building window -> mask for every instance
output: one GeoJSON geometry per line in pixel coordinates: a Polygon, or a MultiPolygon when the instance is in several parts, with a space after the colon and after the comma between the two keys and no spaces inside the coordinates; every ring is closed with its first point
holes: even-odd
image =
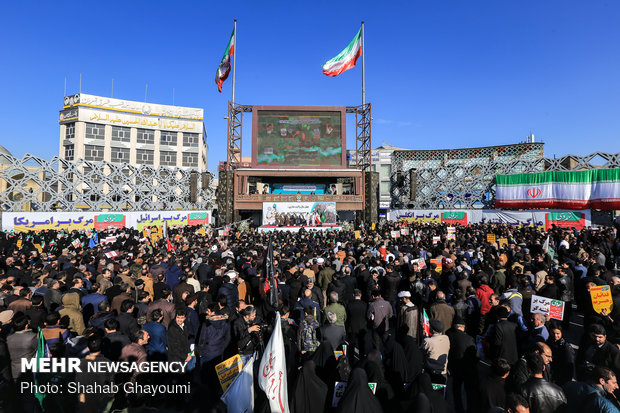
{"type": "Polygon", "coordinates": [[[154,130],[141,129],[137,129],[137,143],[142,144],[154,144],[154,130]]]}
{"type": "Polygon", "coordinates": [[[194,133],[183,133],[183,146],[188,147],[198,147],[198,143],[199,135],[194,133]]]}
{"type": "Polygon", "coordinates": [[[121,142],[130,142],[130,128],[116,126],[112,126],[112,141],[121,142]]]}
{"type": "Polygon", "coordinates": [[[130,151],[129,148],[124,148],[112,147],[111,150],[111,162],[118,163],[129,163],[130,159],[129,158],[130,154],[129,156],[130,151]]]}
{"type": "Polygon", "coordinates": [[[160,165],[165,166],[176,166],[177,164],[176,160],[177,158],[176,152],[168,151],[160,151],[160,165]]]}
{"type": "Polygon", "coordinates": [[[391,164],[381,164],[380,167],[380,176],[382,179],[389,178],[391,175],[391,164]]]}
{"type": "Polygon", "coordinates": [[[74,159],[74,145],[67,145],[63,148],[65,148],[64,155],[64,159],[71,161],[75,160],[74,159]]]}
{"type": "Polygon", "coordinates": [[[75,123],[68,123],[70,124],[66,124],[65,131],[65,139],[74,139],[75,137],[75,123]]]}
{"type": "Polygon", "coordinates": [[[380,193],[389,193],[390,191],[390,182],[388,181],[381,181],[380,184],[380,193]]]}
{"type": "Polygon", "coordinates": [[[185,151],[182,155],[182,166],[187,167],[197,167],[198,165],[198,153],[186,152],[185,151]]]}
{"type": "Polygon", "coordinates": [[[104,129],[104,125],[91,123],[87,123],[86,126],[86,132],[85,137],[89,139],[104,139],[104,133],[105,135],[104,129]]]}
{"type": "Polygon", "coordinates": [[[136,154],[136,164],[153,165],[154,163],[154,151],[152,150],[141,149],[137,149],[136,154]]]}
{"type": "Polygon", "coordinates": [[[161,138],[160,143],[163,145],[176,146],[177,144],[177,133],[175,132],[165,131],[161,131],[161,138]]]}
{"type": "Polygon", "coordinates": [[[85,160],[90,161],[103,161],[104,157],[104,148],[103,146],[91,145],[85,145],[85,160]]]}

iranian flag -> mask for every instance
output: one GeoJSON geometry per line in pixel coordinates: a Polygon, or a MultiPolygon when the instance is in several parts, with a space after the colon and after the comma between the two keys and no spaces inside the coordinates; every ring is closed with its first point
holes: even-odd
{"type": "Polygon", "coordinates": [[[215,82],[218,86],[218,90],[221,94],[222,90],[222,84],[227,78],[230,72],[231,68],[231,59],[234,54],[235,50],[235,28],[233,30],[226,48],[225,52],[219,65],[216,73],[215,82]]]}
{"type": "Polygon", "coordinates": [[[534,208],[583,209],[591,208],[609,210],[620,209],[620,169],[596,169],[581,171],[555,171],[525,174],[496,175],[496,184],[495,208],[517,208],[521,209],[534,208]]]}
{"type": "Polygon", "coordinates": [[[430,322],[429,318],[425,309],[423,309],[422,323],[422,327],[425,334],[429,337],[432,335],[431,332],[430,322]]]}
{"type": "Polygon", "coordinates": [[[362,55],[361,27],[357,34],[344,50],[341,51],[337,56],[326,62],[323,66],[323,73],[328,76],[336,76],[355,66],[358,58],[362,55]]]}

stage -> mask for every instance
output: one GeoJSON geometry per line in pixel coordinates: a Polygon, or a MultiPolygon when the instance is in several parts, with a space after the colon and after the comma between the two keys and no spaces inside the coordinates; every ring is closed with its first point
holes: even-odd
{"type": "Polygon", "coordinates": [[[299,232],[303,227],[306,232],[328,231],[339,230],[343,229],[339,226],[318,226],[314,227],[310,226],[311,227],[303,226],[284,226],[280,227],[276,226],[262,226],[258,228],[258,233],[265,233],[278,231],[291,232],[299,232]]]}

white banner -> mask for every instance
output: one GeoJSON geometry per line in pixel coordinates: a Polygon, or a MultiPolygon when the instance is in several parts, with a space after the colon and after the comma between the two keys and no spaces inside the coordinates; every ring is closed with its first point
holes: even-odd
{"type": "Polygon", "coordinates": [[[263,225],[290,226],[297,226],[336,225],[336,202],[265,202],[263,205],[263,225]]]}
{"type": "Polygon", "coordinates": [[[153,226],[161,227],[165,221],[168,227],[211,224],[211,211],[171,211],[99,212],[77,212],[2,212],[2,230],[20,232],[51,230],[63,230],[67,231],[87,229],[102,230],[112,228],[134,228],[140,230],[153,226]]]}

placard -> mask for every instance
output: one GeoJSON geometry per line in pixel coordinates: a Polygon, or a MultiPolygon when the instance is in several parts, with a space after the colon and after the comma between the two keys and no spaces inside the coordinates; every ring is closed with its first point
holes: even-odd
{"type": "Polygon", "coordinates": [[[422,258],[417,258],[419,259],[412,260],[412,264],[417,264],[420,271],[427,268],[425,260],[422,258]]]}
{"type": "Polygon", "coordinates": [[[498,239],[498,243],[500,247],[507,246],[508,246],[508,239],[503,237],[498,239]]]}
{"type": "Polygon", "coordinates": [[[232,382],[237,375],[242,369],[243,366],[241,358],[239,354],[234,356],[215,366],[215,369],[223,391],[226,391],[226,389],[232,382]]]}
{"type": "Polygon", "coordinates": [[[391,237],[394,238],[400,238],[400,233],[401,235],[400,231],[391,231],[391,237]]]}
{"type": "Polygon", "coordinates": [[[404,236],[408,236],[410,232],[409,233],[409,228],[401,228],[400,233],[404,236]]]}
{"type": "Polygon", "coordinates": [[[607,310],[607,313],[610,313],[613,307],[613,301],[611,293],[610,285],[604,285],[600,286],[590,287],[590,294],[594,310],[598,313],[600,313],[604,310],[607,310]]]}
{"type": "Polygon", "coordinates": [[[537,313],[547,315],[551,318],[558,320],[563,320],[563,316],[565,304],[565,302],[558,300],[554,300],[550,298],[534,295],[533,294],[532,298],[530,310],[531,313],[537,313]]]}
{"type": "MultiPolygon", "coordinates": [[[[337,406],[345,391],[347,387],[348,382],[335,382],[334,395],[333,393],[332,403],[332,407],[337,407],[337,406]]],[[[376,389],[377,383],[368,383],[368,385],[374,396],[376,389]]]]}
{"type": "Polygon", "coordinates": [[[433,236],[432,241],[434,245],[440,242],[441,240],[440,236],[433,236]]]}
{"type": "Polygon", "coordinates": [[[439,273],[443,272],[442,271],[442,261],[443,261],[442,257],[438,257],[440,258],[434,258],[430,260],[431,262],[431,264],[436,264],[436,271],[439,273]]]}
{"type": "Polygon", "coordinates": [[[355,239],[359,239],[361,236],[361,232],[360,230],[356,230],[355,232],[354,230],[355,239]]]}
{"type": "Polygon", "coordinates": [[[447,240],[456,240],[456,228],[454,227],[448,227],[447,230],[447,240]]]}
{"type": "Polygon", "coordinates": [[[494,234],[487,234],[486,238],[488,243],[495,243],[496,241],[496,235],[494,234]]]}

